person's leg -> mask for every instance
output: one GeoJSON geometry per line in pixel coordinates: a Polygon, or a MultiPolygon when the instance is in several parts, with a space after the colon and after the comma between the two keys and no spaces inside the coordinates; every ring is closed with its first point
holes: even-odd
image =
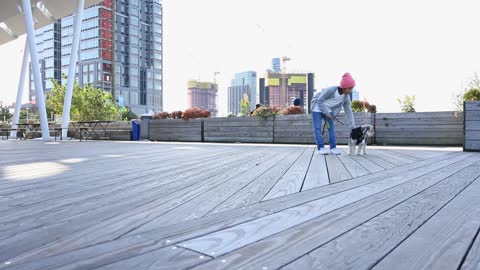
{"type": "Polygon", "coordinates": [[[323,148],[325,147],[323,138],[321,133],[322,125],[322,114],[319,112],[312,112],[312,121],[314,134],[316,145],[317,143],[317,149],[323,148]]]}
{"type": "Polygon", "coordinates": [[[328,128],[329,141],[329,145],[330,149],[332,149],[336,148],[336,144],[335,129],[335,123],[333,119],[329,119],[325,117],[325,120],[328,121],[330,128],[328,128]]]}

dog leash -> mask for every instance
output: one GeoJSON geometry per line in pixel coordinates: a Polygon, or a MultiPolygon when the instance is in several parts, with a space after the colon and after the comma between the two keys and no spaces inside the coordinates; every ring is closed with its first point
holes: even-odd
{"type": "MultiPolygon", "coordinates": [[[[328,128],[327,126],[328,130],[330,127],[328,122],[326,121],[325,121],[322,131],[322,136],[324,135],[325,127],[328,123],[328,128]]],[[[335,116],[332,114],[331,114],[334,120],[343,125],[345,125],[345,124],[337,119],[336,116],[335,116]]]]}

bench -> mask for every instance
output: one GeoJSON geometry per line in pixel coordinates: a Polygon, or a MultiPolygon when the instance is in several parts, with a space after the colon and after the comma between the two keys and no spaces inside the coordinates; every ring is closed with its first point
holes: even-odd
{"type": "MultiPolygon", "coordinates": [[[[51,135],[53,132],[54,138],[54,140],[57,141],[57,138],[58,136],[61,141],[62,139],[62,128],[54,128],[49,130],[51,135]]],[[[29,132],[25,129],[19,129],[18,131],[21,133],[20,140],[23,136],[24,140],[27,140],[28,138],[28,134],[26,133],[32,133],[33,135],[37,134],[41,134],[41,131],[37,131],[29,132]]],[[[31,136],[30,135],[30,139],[32,139],[35,137],[31,136]]],[[[9,129],[12,130],[12,131],[17,129],[9,129]]],[[[18,135],[17,136],[18,138],[18,135]]],[[[8,137],[7,138],[8,140],[8,137]]]]}
{"type": "Polygon", "coordinates": [[[122,140],[127,141],[131,140],[132,132],[130,129],[108,129],[104,131],[105,132],[99,130],[95,130],[95,132],[91,132],[91,130],[87,128],[80,128],[80,140],[81,142],[84,138],[86,142],[88,140],[86,139],[99,140],[122,140]]]}
{"type": "MultiPolygon", "coordinates": [[[[13,128],[0,128],[0,136],[2,140],[6,137],[7,141],[8,140],[12,131],[18,131],[17,135],[17,139],[18,138],[20,134],[20,138],[28,139],[27,138],[27,129],[23,128],[17,128],[19,129],[13,128]]],[[[56,141],[58,136],[62,141],[62,128],[60,127],[55,127],[50,129],[52,133],[52,129],[56,141]]],[[[39,133],[39,131],[35,131],[32,133],[39,133]]]]}
{"type": "Polygon", "coordinates": [[[53,129],[55,141],[57,140],[57,136],[60,137],[60,140],[64,139],[62,137],[62,128],[60,127],[56,127],[54,128],[53,129]]]}
{"type": "Polygon", "coordinates": [[[109,129],[104,131],[106,132],[99,131],[97,130],[93,131],[88,127],[80,127],[79,130],[79,137],[80,141],[84,141],[82,140],[88,141],[88,139],[95,140],[110,140],[113,134],[118,133],[122,134],[121,133],[125,134],[125,138],[126,137],[128,136],[128,140],[130,140],[131,136],[131,131],[126,129],[109,129]]]}
{"type": "Polygon", "coordinates": [[[9,128],[1,128],[0,131],[0,137],[1,137],[3,141],[5,136],[6,138],[6,140],[8,140],[10,136],[11,131],[17,131],[17,129],[9,128]]]}
{"type": "Polygon", "coordinates": [[[90,128],[88,127],[80,127],[79,130],[80,141],[82,141],[82,139],[86,139],[84,140],[87,141],[90,133],[91,133],[90,128]]]}

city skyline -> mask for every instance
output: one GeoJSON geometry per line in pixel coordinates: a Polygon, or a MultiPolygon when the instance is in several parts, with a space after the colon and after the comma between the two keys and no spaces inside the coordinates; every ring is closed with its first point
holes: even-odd
{"type": "MultiPolygon", "coordinates": [[[[160,0],[135,1],[111,0],[104,0],[99,4],[85,9],[83,14],[76,79],[81,86],[91,84],[108,92],[123,105],[127,106],[137,115],[144,114],[151,110],[156,111],[162,110],[163,97],[162,92],[162,9],[160,0]]],[[[40,71],[44,91],[49,92],[53,86],[52,80],[65,85],[70,63],[70,57],[72,49],[74,16],[71,15],[58,20],[51,24],[36,30],[36,41],[40,64],[40,71]]],[[[30,68],[30,83],[26,83],[30,89],[25,97],[35,105],[36,99],[36,92],[32,73],[30,68]]]]}
{"type": "MultiPolygon", "coordinates": [[[[287,72],[315,72],[315,87],[319,89],[338,83],[343,72],[350,72],[357,82],[357,88],[365,99],[376,105],[379,112],[397,112],[401,110],[395,98],[407,95],[417,95],[416,111],[454,110],[452,95],[466,88],[476,72],[480,74],[480,38],[472,33],[476,32],[476,10],[480,10],[480,2],[472,0],[464,0],[448,3],[440,3],[430,0],[420,2],[411,0],[394,3],[386,3],[370,0],[359,2],[348,0],[337,2],[298,0],[293,6],[291,1],[228,1],[206,0],[202,1],[164,0],[164,75],[164,110],[169,111],[187,108],[185,82],[191,79],[212,82],[214,72],[221,72],[217,77],[219,88],[219,111],[227,113],[227,87],[235,73],[244,70],[254,70],[260,77],[270,65],[272,58],[287,56],[291,58],[287,68],[287,72]],[[209,37],[208,42],[193,42],[197,40],[205,40],[205,36],[209,37]],[[294,34],[302,39],[289,38],[294,34]],[[249,20],[243,19],[247,13],[249,20]]],[[[0,99],[13,102],[18,81],[23,44],[22,39],[0,46],[0,55],[4,61],[0,71],[7,78],[0,99]]]]}

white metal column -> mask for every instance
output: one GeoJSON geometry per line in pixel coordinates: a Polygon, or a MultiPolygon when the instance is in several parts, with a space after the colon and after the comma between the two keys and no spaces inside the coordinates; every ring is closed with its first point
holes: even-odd
{"type": "Polygon", "coordinates": [[[22,7],[24,12],[25,18],[25,23],[27,34],[27,40],[29,45],[29,49],[31,57],[32,70],[34,77],[35,87],[37,96],[36,101],[38,108],[40,118],[40,122],[43,140],[50,140],[49,130],[46,111],[44,93],[40,71],[38,55],[36,48],[35,39],[35,34],[33,22],[33,17],[30,2],[30,0],[22,0],[22,7]]]}
{"type": "Polygon", "coordinates": [[[70,62],[68,75],[67,82],[67,87],[65,96],[64,100],[64,104],[62,122],[62,138],[67,139],[68,128],[70,119],[71,102],[73,93],[73,88],[75,80],[75,76],[78,58],[79,46],[84,5],[85,0],[78,0],[77,5],[77,9],[75,17],[73,38],[71,54],[70,55],[70,62]]]}
{"type": "MultiPolygon", "coordinates": [[[[19,122],[20,113],[21,109],[23,95],[26,73],[27,75],[28,66],[29,54],[28,37],[25,41],[24,52],[21,70],[18,87],[17,92],[16,103],[15,108],[12,125],[12,129],[17,129],[17,125],[19,122]]],[[[11,131],[10,137],[16,138],[17,134],[17,130],[11,131]]]]}

